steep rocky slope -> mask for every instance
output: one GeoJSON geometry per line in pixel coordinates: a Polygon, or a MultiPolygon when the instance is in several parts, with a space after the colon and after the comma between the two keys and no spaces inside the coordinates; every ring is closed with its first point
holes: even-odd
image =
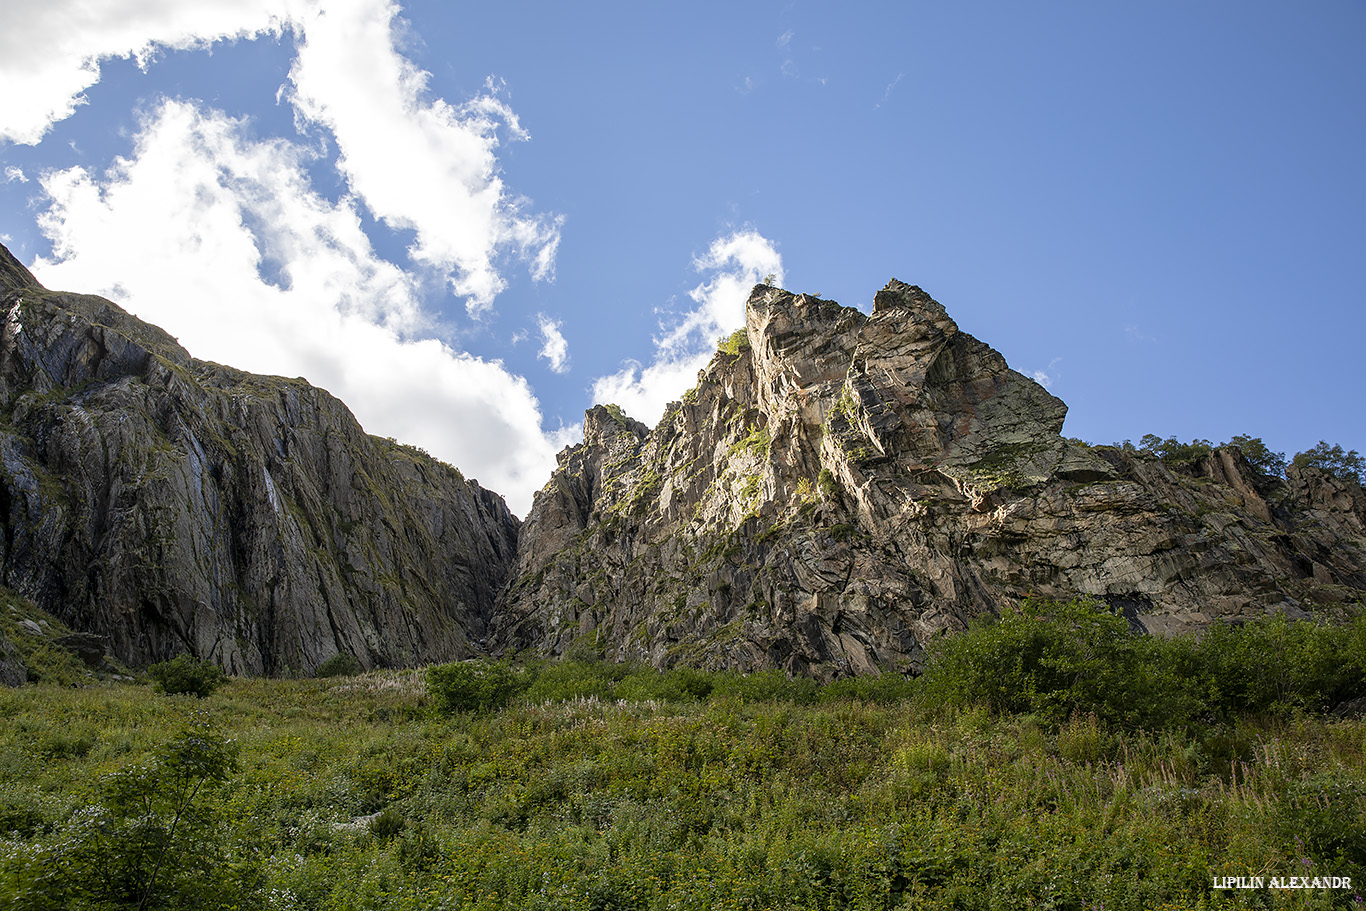
{"type": "Polygon", "coordinates": [[[584,444],[565,450],[522,528],[515,575],[500,600],[491,645],[561,655],[576,642],[616,658],[749,669],[770,666],[822,676],[915,668],[927,639],[1025,597],[1090,595],[1105,600],[1149,631],[1168,632],[1279,610],[1298,615],[1358,601],[1366,591],[1366,499],[1358,486],[1319,472],[1291,470],[1287,479],[1264,477],[1233,447],[1188,465],[1175,466],[1112,447],[1090,447],[1061,437],[1066,405],[1007,365],[995,350],[959,330],[942,306],[918,288],[894,281],[876,296],[873,314],[759,285],[748,302],[746,333],[721,349],[690,392],[651,430],[608,405],[587,412],[584,444]]]}
{"type": "Polygon", "coordinates": [[[500,497],[418,450],[366,435],[342,403],[303,380],[264,377],[193,359],[170,336],[97,297],[48,291],[0,246],[0,581],[77,630],[104,635],[117,658],[138,665],[188,650],[236,673],[306,673],[337,652],[352,652],[366,667],[448,660],[476,652],[495,599],[514,557],[518,524],[500,497]]]}

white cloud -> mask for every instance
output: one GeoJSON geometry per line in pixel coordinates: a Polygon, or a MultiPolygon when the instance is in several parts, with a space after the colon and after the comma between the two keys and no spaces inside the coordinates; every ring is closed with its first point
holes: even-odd
{"type": "Polygon", "coordinates": [[[552,280],[563,217],[529,212],[529,202],[504,188],[495,153],[502,135],[514,141],[529,138],[491,78],[483,93],[457,106],[427,95],[428,74],[414,66],[396,48],[394,32],[402,23],[392,0],[106,0],[47,0],[20,4],[7,13],[0,40],[0,139],[36,144],[54,123],[70,115],[83,100],[82,91],[99,81],[101,60],[132,56],[145,68],[161,48],[207,47],[216,41],[294,29],[300,36],[288,94],[300,117],[325,125],[334,134],[340,153],[339,166],[349,185],[373,214],[393,228],[413,228],[417,238],[410,252],[414,259],[441,272],[473,315],[484,313],[507,284],[497,264],[509,252],[525,262],[534,280],[552,280]]]}
{"type": "Polygon", "coordinates": [[[486,311],[506,284],[496,264],[502,251],[513,251],[527,263],[534,279],[552,279],[563,218],[527,212],[528,201],[505,191],[495,154],[501,132],[514,141],[529,138],[491,78],[484,93],[458,106],[426,97],[429,74],[416,68],[394,47],[396,4],[382,0],[328,0],[324,8],[304,18],[297,60],[291,70],[291,100],[303,117],[324,124],[334,133],[340,152],[339,168],[367,207],[390,227],[415,229],[416,240],[409,254],[447,274],[455,294],[464,298],[472,316],[486,311]]]}
{"type": "Polygon", "coordinates": [[[5,168],[4,174],[7,182],[13,182],[28,183],[28,178],[19,167],[10,166],[5,168]]]}
{"type": "Polygon", "coordinates": [[[51,202],[39,225],[53,243],[53,257],[33,264],[39,279],[50,286],[104,292],[142,318],[167,328],[195,355],[257,372],[304,376],[343,399],[368,431],[417,444],[506,496],[513,510],[522,514],[554,465],[554,454],[578,429],[544,432],[538,402],[525,380],[501,366],[453,349],[438,339],[417,337],[427,326],[413,277],[375,255],[350,198],[334,204],[313,191],[304,170],[308,153],[284,140],[248,140],[241,122],[182,101],[164,101],[143,120],[131,159],[118,159],[106,175],[94,175],[81,168],[45,174],[40,181],[51,202]]]}
{"type": "Polygon", "coordinates": [[[1059,357],[1051,359],[1046,369],[1042,370],[1035,370],[1031,375],[1034,380],[1046,389],[1051,389],[1053,385],[1059,378],[1059,374],[1055,372],[1055,367],[1063,359],[1059,357]]]}
{"type": "Polygon", "coordinates": [[[792,29],[788,29],[781,34],[776,40],[776,45],[781,48],[787,48],[794,36],[794,32],[792,29]]]}
{"type": "Polygon", "coordinates": [[[598,378],[593,385],[593,402],[619,404],[627,414],[650,425],[657,423],[667,404],[695,384],[697,372],[709,362],[719,338],[745,326],[745,304],[754,285],[771,276],[774,284],[783,283],[782,259],[772,242],[754,230],[744,230],[714,240],[707,253],[692,260],[694,269],[712,276],[688,293],[697,306],[656,342],[656,357],[649,367],[633,361],[614,374],[598,378]]]}
{"type": "Polygon", "coordinates": [[[557,373],[566,373],[569,368],[569,359],[568,344],[560,330],[562,323],[542,315],[537,318],[544,343],[537,357],[548,360],[550,369],[557,373]]]}
{"type": "Polygon", "coordinates": [[[281,31],[287,22],[308,6],[307,0],[103,0],[45,0],[7,4],[0,39],[0,114],[0,140],[35,145],[55,123],[71,115],[85,100],[82,93],[99,80],[101,60],[133,57],[144,69],[160,48],[206,47],[216,41],[281,31]]]}

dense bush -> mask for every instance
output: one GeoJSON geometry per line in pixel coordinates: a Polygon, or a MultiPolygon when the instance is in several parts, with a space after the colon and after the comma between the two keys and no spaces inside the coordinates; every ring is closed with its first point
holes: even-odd
{"type": "Polygon", "coordinates": [[[1154,682],[1146,671],[1143,638],[1131,630],[1127,621],[1096,602],[1081,600],[1064,603],[1029,599],[1019,609],[1007,608],[999,619],[989,619],[963,633],[947,636],[935,643],[923,679],[927,700],[949,705],[982,705],[998,713],[1033,713],[1059,724],[1077,712],[1092,713],[1109,722],[1138,726],[1149,720],[1154,682]]]}
{"type": "Polygon", "coordinates": [[[978,704],[998,713],[1030,713],[1058,725],[1077,714],[1093,714],[1106,724],[1135,728],[1170,728],[1223,721],[1251,713],[1283,717],[1298,709],[1323,710],[1366,691],[1366,613],[1347,626],[1290,621],[1280,614],[1256,622],[1214,625],[1201,637],[1155,637],[1138,634],[1106,605],[1086,599],[1065,603],[1028,599],[1020,608],[934,643],[922,683],[928,703],[963,707],[978,704]]]}
{"type": "Polygon", "coordinates": [[[1294,465],[1301,468],[1310,467],[1319,469],[1343,480],[1355,481],[1366,487],[1366,460],[1355,450],[1345,451],[1341,445],[1335,444],[1331,445],[1325,441],[1320,441],[1317,445],[1309,450],[1297,454],[1292,461],[1294,465]]]}
{"type": "Polygon", "coordinates": [[[1175,436],[1164,439],[1148,433],[1140,440],[1140,449],[1153,455],[1166,462],[1181,463],[1194,462],[1204,458],[1216,447],[1209,440],[1195,439],[1188,443],[1181,443],[1175,436]]]}
{"type": "Polygon", "coordinates": [[[172,659],[152,665],[146,671],[154,681],[158,691],[168,694],[190,694],[200,698],[207,697],[227,682],[222,670],[216,665],[187,654],[182,654],[172,659]]]}
{"type": "Polygon", "coordinates": [[[1259,438],[1243,435],[1235,435],[1229,440],[1229,445],[1237,446],[1252,465],[1264,475],[1271,477],[1280,477],[1284,475],[1287,465],[1285,454],[1281,452],[1274,452],[1259,438]]]}
{"type": "Polygon", "coordinates": [[[125,767],[102,780],[96,803],[77,808],[63,823],[53,839],[40,844],[6,872],[14,888],[7,888],[10,909],[228,909],[251,905],[259,893],[263,878],[258,863],[225,838],[219,820],[204,796],[227,781],[238,768],[237,745],[215,732],[204,718],[197,718],[176,738],[158,747],[149,761],[125,767]]]}
{"type": "Polygon", "coordinates": [[[494,711],[507,705],[519,689],[520,679],[507,662],[473,659],[460,662],[430,667],[427,671],[427,683],[433,707],[439,713],[456,713],[494,711]]]}
{"type": "Polygon", "coordinates": [[[315,671],[315,678],[325,678],[341,676],[353,676],[359,674],[364,669],[360,661],[354,656],[348,653],[338,653],[319,664],[315,671]]]}
{"type": "Polygon", "coordinates": [[[741,328],[730,335],[718,338],[717,343],[719,352],[731,356],[738,355],[741,351],[750,347],[750,344],[746,328],[741,328]]]}

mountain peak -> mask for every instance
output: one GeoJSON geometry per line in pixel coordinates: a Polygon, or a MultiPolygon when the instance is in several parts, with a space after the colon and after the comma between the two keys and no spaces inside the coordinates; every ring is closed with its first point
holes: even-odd
{"type": "Polygon", "coordinates": [[[1216,618],[1256,617],[1275,610],[1301,615],[1315,604],[1358,597],[1366,586],[1366,555],[1358,532],[1366,517],[1366,497],[1332,499],[1299,482],[1261,477],[1235,450],[1217,451],[1196,465],[1172,466],[1111,447],[1089,447],[1061,437],[1067,406],[1030,378],[1010,369],[999,351],[961,331],[942,305],[917,286],[893,280],[876,295],[872,314],[764,284],[754,287],[746,306],[746,346],[717,353],[694,389],[651,430],[615,419],[606,408],[591,411],[583,444],[566,452],[550,483],[538,494],[520,536],[518,569],[500,598],[490,644],[559,655],[583,635],[613,658],[751,670],[773,666],[823,677],[918,668],[926,640],[1034,595],[1100,598],[1152,632],[1199,628],[1216,618]],[[1292,568],[1307,560],[1316,566],[1312,580],[1292,568]],[[1331,567],[1310,553],[1333,553],[1331,567]]]}

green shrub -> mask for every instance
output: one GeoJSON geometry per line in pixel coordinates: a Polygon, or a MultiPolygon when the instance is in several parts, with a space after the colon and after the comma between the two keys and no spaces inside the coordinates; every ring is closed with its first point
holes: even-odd
{"type": "Polygon", "coordinates": [[[406,828],[406,821],[403,815],[394,808],[385,808],[376,815],[368,824],[369,831],[375,838],[386,841],[399,835],[406,828]]]}
{"type": "Polygon", "coordinates": [[[1366,691],[1366,615],[1358,615],[1348,626],[1333,626],[1306,621],[1290,622],[1282,613],[1259,621],[1237,625],[1216,623],[1207,630],[1196,649],[1205,697],[1210,709],[1224,717],[1249,713],[1283,715],[1295,709],[1325,710],[1366,691]]]}
{"type": "Polygon", "coordinates": [[[495,711],[507,705],[519,690],[519,679],[507,662],[471,659],[460,662],[430,667],[427,671],[427,683],[433,706],[437,712],[446,714],[495,711]]]}
{"type": "Polygon", "coordinates": [[[793,677],[779,670],[769,669],[745,674],[726,672],[715,674],[710,698],[732,698],[747,702],[775,702],[782,701],[800,705],[814,702],[820,689],[816,681],[803,677],[793,677]]]}
{"type": "MultiPolygon", "coordinates": [[[[577,698],[595,697],[604,699],[612,697],[615,681],[626,674],[628,666],[576,660],[564,660],[546,664],[535,671],[534,679],[528,685],[523,694],[528,701],[536,703],[568,701],[577,698]]],[[[589,637],[580,637],[576,642],[589,637]]]]}
{"type": "Polygon", "coordinates": [[[639,668],[626,676],[616,685],[615,694],[618,698],[637,701],[656,700],[666,702],[694,702],[706,700],[713,688],[712,675],[704,671],[686,667],[679,667],[664,671],[660,671],[649,668],[639,668]]]}
{"type": "Polygon", "coordinates": [[[1215,445],[1207,440],[1195,439],[1188,443],[1181,443],[1175,436],[1164,439],[1148,433],[1140,441],[1141,450],[1149,453],[1168,463],[1189,463],[1198,461],[1211,453],[1215,445]]]}
{"type": "Polygon", "coordinates": [[[1301,468],[1310,467],[1318,469],[1344,480],[1355,481],[1359,484],[1366,485],[1366,460],[1355,450],[1345,451],[1341,445],[1331,444],[1321,440],[1316,446],[1307,451],[1296,454],[1292,461],[1294,465],[1301,468]]]}
{"type": "Polygon", "coordinates": [[[748,349],[750,345],[746,329],[742,327],[727,337],[720,338],[717,342],[719,352],[731,356],[736,356],[744,349],[748,349]]]}
{"type": "Polygon", "coordinates": [[[979,704],[999,713],[1035,713],[1059,725],[1076,713],[1093,713],[1107,723],[1142,724],[1147,713],[1143,700],[1139,640],[1125,619],[1098,602],[1083,599],[1067,602],[1028,599],[1018,608],[1007,608],[998,621],[985,623],[957,635],[949,635],[934,643],[923,681],[928,701],[961,706],[979,704]]]}
{"type": "Polygon", "coordinates": [[[1260,438],[1243,435],[1235,435],[1229,440],[1229,445],[1238,447],[1250,463],[1264,475],[1271,477],[1282,477],[1288,464],[1284,453],[1271,451],[1260,438]]]}
{"type": "Polygon", "coordinates": [[[227,682],[223,671],[216,665],[187,654],[182,654],[172,659],[152,665],[147,670],[148,675],[154,680],[158,691],[167,694],[190,694],[200,698],[207,697],[227,682]]]}
{"type": "Polygon", "coordinates": [[[1247,714],[1285,717],[1299,709],[1321,711],[1366,692],[1366,615],[1359,615],[1347,627],[1290,621],[1281,614],[1241,625],[1215,624],[1199,639],[1142,636],[1130,630],[1126,621],[1102,604],[1085,600],[1062,603],[1029,599],[1018,609],[1006,609],[1000,618],[933,642],[922,683],[926,705],[965,707],[978,704],[998,713],[1033,713],[1059,726],[1076,715],[1094,714],[1101,724],[1128,727],[1174,728],[1221,723],[1247,714]]]}
{"type": "Polygon", "coordinates": [[[818,488],[822,496],[828,499],[832,499],[838,496],[840,490],[839,485],[832,472],[827,468],[822,468],[819,473],[818,478],[818,488]]]}
{"type": "Polygon", "coordinates": [[[348,653],[338,653],[319,664],[315,671],[314,677],[325,678],[341,676],[353,676],[362,672],[363,668],[360,661],[354,656],[348,653]]]}
{"type": "Polygon", "coordinates": [[[77,808],[61,827],[58,837],[29,853],[7,872],[21,888],[11,890],[12,908],[54,908],[223,909],[254,905],[262,883],[261,871],[250,852],[240,852],[229,841],[205,794],[226,782],[238,766],[236,745],[212,730],[206,719],[197,718],[175,739],[159,747],[151,761],[125,768],[104,779],[97,804],[77,808]]]}
{"type": "Polygon", "coordinates": [[[894,672],[884,672],[880,674],[842,678],[826,684],[820,691],[820,700],[826,702],[847,699],[880,704],[891,704],[911,698],[917,691],[917,681],[894,672]]]}

